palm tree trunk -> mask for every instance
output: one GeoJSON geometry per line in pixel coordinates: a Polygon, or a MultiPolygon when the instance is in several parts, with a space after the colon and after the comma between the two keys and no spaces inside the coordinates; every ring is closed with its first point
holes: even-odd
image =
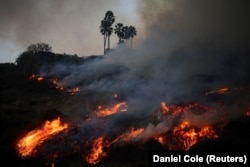
{"type": "Polygon", "coordinates": [[[105,56],[106,44],[106,35],[104,33],[104,54],[105,56]]]}
{"type": "Polygon", "coordinates": [[[108,37],[108,51],[110,48],[110,34],[108,37]]]}
{"type": "Polygon", "coordinates": [[[132,48],[132,38],[130,39],[131,41],[131,50],[132,48]]]}

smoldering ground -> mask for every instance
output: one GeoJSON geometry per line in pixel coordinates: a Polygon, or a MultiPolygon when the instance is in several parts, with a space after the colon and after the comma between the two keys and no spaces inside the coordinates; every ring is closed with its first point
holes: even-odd
{"type": "MultiPolygon", "coordinates": [[[[249,79],[249,26],[247,12],[250,3],[243,1],[217,2],[205,1],[165,1],[143,1],[138,8],[145,27],[146,36],[143,44],[135,50],[125,46],[118,47],[102,57],[89,60],[79,65],[64,63],[58,63],[48,68],[44,66],[40,71],[41,75],[57,77],[59,79],[58,84],[68,87],[80,87],[79,97],[84,96],[94,100],[99,94],[87,94],[88,90],[111,96],[116,93],[120,96],[120,100],[127,102],[128,112],[118,113],[109,117],[101,118],[96,116],[97,107],[90,112],[86,120],[80,113],[85,114],[86,110],[82,104],[82,99],[75,96],[72,101],[72,110],[66,112],[62,109],[71,122],[77,123],[76,130],[62,137],[67,147],[63,147],[66,153],[72,152],[74,144],[80,146],[80,152],[86,153],[85,141],[92,141],[100,136],[106,137],[109,141],[113,141],[117,136],[130,131],[131,127],[145,129],[140,135],[132,138],[130,142],[146,141],[160,135],[164,135],[185,120],[197,129],[207,125],[222,127],[230,121],[241,116],[249,106],[248,88],[249,79]],[[202,112],[196,108],[186,108],[184,112],[176,116],[166,114],[164,116],[160,114],[162,100],[170,107],[174,105],[184,107],[193,103],[200,103],[202,112]],[[207,96],[206,92],[224,87],[235,88],[243,87],[243,93],[230,92],[225,95],[220,95],[215,97],[207,96]]],[[[42,155],[53,155],[52,139],[41,148],[42,155]]],[[[112,106],[116,100],[110,102],[103,98],[107,106],[112,106]]],[[[118,137],[116,144],[122,143],[124,139],[118,137]]],[[[58,150],[62,149],[59,144],[58,150]]]]}
{"type": "Polygon", "coordinates": [[[163,100],[167,100],[170,103],[190,101],[200,99],[199,94],[210,89],[214,89],[225,86],[232,87],[242,84],[249,74],[248,56],[249,52],[249,28],[250,28],[248,11],[250,3],[246,1],[222,1],[218,2],[204,1],[169,1],[144,1],[138,4],[138,10],[146,30],[146,37],[144,42],[139,48],[132,50],[125,47],[118,48],[101,58],[78,66],[61,64],[56,64],[49,74],[66,74],[60,82],[66,86],[79,86],[84,90],[91,89],[101,91],[106,91],[111,93],[118,92],[124,94],[127,100],[137,103],[137,99],[141,99],[143,104],[149,104],[146,108],[151,108],[163,100]]]}
{"type": "MultiPolygon", "coordinates": [[[[128,105],[128,111],[124,114],[120,113],[110,118],[102,119],[95,117],[95,108],[90,115],[90,121],[79,118],[79,113],[84,113],[84,107],[78,108],[67,113],[71,120],[77,120],[79,132],[75,136],[71,134],[71,138],[77,139],[94,138],[100,136],[115,136],[121,132],[129,130],[132,126],[142,127],[146,130],[133,141],[145,141],[158,135],[166,133],[183,120],[189,121],[193,126],[200,127],[207,125],[218,125],[223,126],[233,119],[240,117],[248,106],[248,98],[245,98],[247,93],[240,94],[231,94],[215,99],[206,96],[206,92],[225,87],[233,88],[243,87],[244,91],[248,89],[249,65],[248,32],[245,26],[250,26],[246,21],[246,10],[249,3],[243,5],[241,11],[235,14],[232,10],[240,10],[236,6],[241,4],[230,2],[224,4],[220,2],[213,3],[209,1],[200,2],[192,1],[192,5],[183,1],[145,1],[141,7],[141,16],[145,21],[147,36],[144,43],[137,49],[129,49],[129,43],[120,46],[102,57],[90,60],[78,65],[58,63],[50,68],[44,67],[40,74],[59,77],[59,84],[68,87],[79,87],[83,95],[89,91],[94,91],[112,96],[116,92],[128,105]],[[163,100],[170,106],[175,105],[184,106],[193,103],[199,103],[205,106],[204,112],[195,113],[197,109],[192,108],[185,112],[179,117],[166,116],[157,118],[156,121],[151,119],[152,114],[160,110],[160,105],[163,100]],[[222,102],[223,108],[217,104],[222,102]]],[[[75,99],[72,105],[78,106],[83,102],[75,99]]],[[[106,106],[113,105],[114,101],[110,101],[106,106]]]]}

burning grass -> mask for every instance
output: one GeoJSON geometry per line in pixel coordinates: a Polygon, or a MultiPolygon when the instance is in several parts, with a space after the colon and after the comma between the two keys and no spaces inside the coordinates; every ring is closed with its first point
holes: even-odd
{"type": "MultiPolygon", "coordinates": [[[[73,152],[71,153],[79,152],[79,154],[84,154],[84,160],[87,164],[96,165],[109,155],[107,151],[112,150],[112,148],[122,147],[130,143],[137,143],[143,144],[150,140],[154,140],[163,146],[167,150],[183,150],[188,151],[195,145],[200,142],[210,139],[218,139],[220,131],[214,127],[214,122],[210,124],[200,125],[187,119],[189,114],[199,117],[199,119],[205,119],[204,115],[208,113],[216,115],[221,111],[209,106],[197,103],[192,103],[184,105],[167,105],[167,103],[163,101],[159,104],[159,111],[155,111],[158,113],[157,124],[151,126],[151,130],[148,126],[141,124],[143,126],[133,127],[129,126],[124,128],[125,132],[120,131],[108,132],[104,128],[115,121],[115,117],[108,117],[118,113],[123,114],[124,110],[129,112],[129,108],[127,108],[127,102],[122,102],[118,102],[110,107],[98,107],[99,110],[91,117],[83,122],[82,124],[92,127],[95,132],[90,134],[88,130],[82,129],[81,124],[74,126],[80,130],[78,135],[84,135],[83,142],[78,141],[81,138],[76,138],[77,150],[74,148],[68,148],[68,153],[73,152]],[[85,141],[92,144],[90,150],[84,148],[87,146],[85,141]],[[176,121],[170,124],[168,122],[176,121]]],[[[41,147],[46,140],[56,138],[56,134],[69,128],[68,123],[62,124],[60,121],[60,117],[52,121],[46,121],[42,128],[37,128],[31,131],[17,142],[17,150],[19,155],[24,158],[33,156],[37,151],[38,146],[41,147]]],[[[71,132],[65,135],[65,141],[67,144],[67,137],[71,132]]],[[[116,126],[123,126],[121,123],[116,126]]],[[[141,125],[138,121],[136,124],[141,125]]],[[[246,112],[246,116],[248,116],[248,112],[246,112]]],[[[150,118],[146,121],[152,120],[150,118]]],[[[151,118],[154,115],[150,115],[151,118]]]]}
{"type": "MultiPolygon", "coordinates": [[[[77,146],[71,147],[70,143],[66,151],[68,154],[60,154],[60,149],[54,149],[54,145],[46,141],[53,140],[58,140],[57,134],[69,128],[69,124],[62,124],[59,118],[52,121],[46,121],[41,128],[35,128],[23,138],[19,140],[16,146],[19,156],[23,158],[38,156],[51,156],[54,161],[51,164],[57,165],[59,161],[68,156],[77,154],[81,155],[81,161],[91,165],[96,165],[103,162],[103,160],[113,156],[111,151],[123,149],[129,145],[137,146],[142,145],[152,140],[160,145],[167,150],[190,150],[196,145],[207,140],[220,138],[221,129],[216,128],[216,124],[220,124],[220,122],[209,122],[199,125],[187,116],[191,115],[200,119],[198,120],[206,119],[206,116],[212,115],[220,117],[221,112],[227,113],[226,108],[221,108],[196,102],[191,103],[171,104],[164,101],[160,102],[157,111],[152,111],[152,115],[145,116],[137,119],[133,122],[124,124],[116,120],[120,115],[124,118],[130,114],[129,102],[123,100],[118,93],[111,95],[114,100],[106,100],[104,95],[98,100],[89,100],[91,107],[88,108],[89,112],[89,119],[79,118],[80,122],[76,122],[76,132],[68,131],[64,136],[63,142],[75,142],[77,146]],[[86,146],[86,141],[91,144],[89,150],[86,146]],[[45,150],[50,154],[38,154],[45,150]],[[54,130],[53,127],[60,127],[59,130],[54,130]],[[45,149],[44,145],[49,146],[49,150],[45,149]],[[152,124],[151,129],[148,128],[148,124],[152,124]],[[157,118],[153,118],[153,115],[157,115],[157,118]],[[82,127],[92,127],[86,129],[82,127]]],[[[60,86],[58,79],[51,79],[43,78],[41,81],[39,76],[34,76],[29,79],[37,81],[37,84],[48,81],[53,85],[53,89],[63,92],[63,95],[77,95],[81,90],[77,87],[71,89],[60,86]]],[[[233,92],[237,92],[242,89],[221,88],[215,91],[210,91],[205,95],[209,96],[218,94],[223,95],[233,92]]],[[[96,94],[88,96],[87,95],[74,96],[70,96],[73,100],[67,103],[71,103],[76,99],[86,96],[85,100],[93,96],[92,99],[96,99],[96,94]]],[[[241,113],[249,118],[249,111],[241,113]]],[[[223,115],[226,121],[228,115],[223,115]]],[[[64,147],[64,145],[60,146],[60,141],[57,147],[64,147]]],[[[219,118],[218,121],[222,120],[219,118]]]]}
{"type": "Polygon", "coordinates": [[[120,112],[124,112],[127,111],[127,103],[125,102],[121,102],[116,104],[112,107],[108,108],[104,108],[103,106],[99,105],[98,107],[98,111],[96,112],[96,116],[99,117],[105,117],[116,114],[116,113],[120,111],[120,112]]]}
{"type": "Polygon", "coordinates": [[[103,149],[103,147],[107,144],[105,144],[106,142],[104,138],[102,137],[100,137],[95,140],[94,141],[92,145],[92,148],[90,154],[85,157],[85,159],[87,163],[95,165],[96,164],[102,160],[105,156],[107,156],[106,152],[103,149]]]}
{"type": "Polygon", "coordinates": [[[50,138],[54,135],[68,128],[68,124],[61,124],[60,118],[58,116],[58,118],[50,122],[51,121],[46,121],[42,128],[35,129],[29,132],[22,138],[18,141],[17,146],[17,150],[20,155],[24,158],[31,156],[36,151],[36,147],[40,145],[46,140],[50,138]]]}

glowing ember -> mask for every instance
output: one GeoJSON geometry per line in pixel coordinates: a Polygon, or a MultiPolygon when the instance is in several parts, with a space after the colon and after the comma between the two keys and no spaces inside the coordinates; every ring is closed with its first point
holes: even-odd
{"type": "Polygon", "coordinates": [[[206,127],[202,127],[198,133],[198,136],[201,138],[210,139],[214,138],[218,138],[218,135],[217,134],[211,126],[204,126],[206,127]]]}
{"type": "Polygon", "coordinates": [[[165,102],[161,102],[161,108],[162,114],[166,115],[167,113],[170,116],[174,117],[179,116],[182,114],[186,113],[187,112],[191,112],[197,114],[202,114],[203,112],[210,111],[214,111],[212,112],[216,111],[215,109],[208,106],[197,103],[187,104],[189,105],[177,106],[173,105],[169,106],[167,106],[165,102]]]}
{"type": "Polygon", "coordinates": [[[169,109],[165,102],[161,102],[161,105],[163,114],[165,114],[169,112],[169,109]]]}
{"type": "Polygon", "coordinates": [[[210,91],[206,93],[206,95],[213,94],[223,94],[227,92],[228,90],[229,92],[229,88],[221,88],[221,89],[210,91]]]}
{"type": "Polygon", "coordinates": [[[34,80],[40,81],[44,80],[44,78],[40,76],[35,76],[37,75],[33,74],[29,77],[29,79],[34,80]]]}
{"type": "Polygon", "coordinates": [[[200,140],[207,139],[218,138],[218,136],[211,126],[207,126],[200,128],[192,127],[189,122],[185,121],[183,121],[183,122],[174,128],[171,134],[167,135],[163,137],[163,136],[156,138],[159,142],[160,143],[167,147],[170,150],[188,150],[195,144],[200,140]],[[167,140],[167,141],[165,140],[166,138],[167,140]]]}
{"type": "Polygon", "coordinates": [[[37,80],[40,81],[44,79],[43,77],[37,77],[37,80]]]}
{"type": "Polygon", "coordinates": [[[164,137],[162,136],[158,136],[160,137],[155,137],[155,141],[156,139],[160,144],[164,145],[165,144],[164,139],[164,137]]]}
{"type": "Polygon", "coordinates": [[[35,79],[37,77],[35,76],[37,75],[33,74],[28,78],[31,79],[35,79]]]}
{"type": "Polygon", "coordinates": [[[69,89],[68,92],[72,94],[77,94],[79,91],[80,93],[80,91],[79,87],[75,87],[77,88],[69,89]]]}
{"type": "Polygon", "coordinates": [[[53,79],[52,82],[54,85],[57,85],[58,81],[58,79],[53,79]]]}
{"type": "Polygon", "coordinates": [[[122,134],[115,139],[111,142],[110,141],[110,145],[118,142],[118,141],[122,143],[127,142],[129,142],[133,140],[144,132],[144,128],[140,128],[138,129],[130,128],[132,129],[128,132],[126,132],[122,134]]]}
{"type": "Polygon", "coordinates": [[[113,107],[109,108],[101,109],[103,108],[102,106],[98,106],[98,110],[100,110],[96,113],[97,117],[105,117],[115,114],[120,111],[120,112],[124,112],[127,111],[127,103],[125,102],[120,102],[122,103],[115,104],[113,107]]]}
{"type": "Polygon", "coordinates": [[[112,96],[115,98],[119,97],[118,96],[118,94],[116,93],[112,96]]]}
{"type": "Polygon", "coordinates": [[[103,137],[100,137],[96,139],[93,144],[92,147],[91,153],[87,156],[86,155],[85,159],[87,162],[87,163],[95,165],[93,164],[96,164],[101,161],[101,159],[105,157],[106,156],[107,156],[106,152],[103,151],[103,149],[105,142],[103,137]]]}
{"type": "Polygon", "coordinates": [[[124,140],[128,142],[137,137],[144,132],[144,129],[142,128],[136,129],[132,128],[130,132],[124,134],[123,136],[123,140],[124,140]]]}
{"type": "Polygon", "coordinates": [[[250,111],[249,111],[244,114],[248,117],[250,117],[250,111]]]}
{"type": "Polygon", "coordinates": [[[40,129],[36,129],[31,131],[24,137],[18,141],[17,146],[17,150],[19,154],[23,157],[26,157],[31,156],[37,146],[38,146],[46,140],[50,138],[51,136],[56,134],[68,128],[68,124],[64,124],[62,125],[60,121],[60,118],[58,118],[54,120],[50,122],[51,121],[46,121],[42,128],[40,129]]]}

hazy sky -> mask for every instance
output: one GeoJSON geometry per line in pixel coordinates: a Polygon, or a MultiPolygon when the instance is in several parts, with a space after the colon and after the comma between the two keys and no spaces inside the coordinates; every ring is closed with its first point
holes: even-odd
{"type": "MultiPolygon", "coordinates": [[[[196,47],[203,48],[204,46],[209,47],[215,47],[226,50],[234,48],[240,48],[245,49],[250,48],[250,17],[249,13],[250,9],[250,0],[222,0],[218,1],[206,0],[69,0],[0,0],[0,62],[14,62],[16,58],[21,52],[25,51],[28,45],[40,42],[51,44],[53,52],[58,53],[76,54],[80,56],[99,55],[103,54],[103,37],[100,32],[99,26],[107,10],[112,10],[116,18],[115,24],[121,22],[128,26],[132,25],[136,27],[138,33],[134,40],[134,44],[151,45],[142,48],[151,50],[155,56],[157,51],[165,54],[171,50],[179,50],[184,48],[189,49],[196,47]]],[[[111,47],[116,48],[118,40],[114,33],[111,37],[111,47]]],[[[146,50],[145,53],[150,54],[146,50]]]]}
{"type": "MultiPolygon", "coordinates": [[[[16,58],[21,52],[25,51],[28,45],[39,42],[44,42],[50,44],[53,52],[59,53],[76,54],[80,56],[97,55],[103,54],[103,37],[100,32],[99,26],[107,10],[112,10],[116,18],[115,24],[121,22],[127,25],[133,25],[139,30],[141,26],[138,15],[136,13],[136,0],[70,0],[35,0],[0,0],[0,62],[14,62],[16,58]]],[[[111,40],[111,46],[115,48],[118,41],[117,36],[113,33],[111,40]]]]}

